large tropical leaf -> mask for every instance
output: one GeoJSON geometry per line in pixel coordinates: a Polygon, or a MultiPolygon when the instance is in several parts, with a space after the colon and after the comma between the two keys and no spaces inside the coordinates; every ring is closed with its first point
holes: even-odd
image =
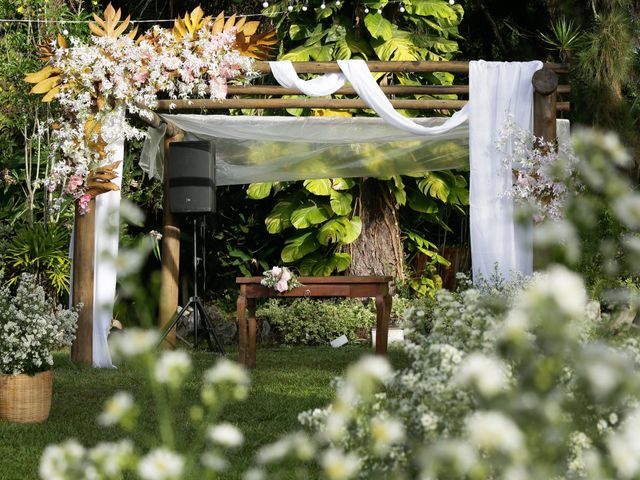
{"type": "Polygon", "coordinates": [[[310,227],[310,226],[319,224],[327,220],[331,217],[331,213],[325,208],[320,207],[310,202],[292,212],[290,219],[293,226],[297,229],[302,229],[310,227]]]}
{"type": "Polygon", "coordinates": [[[351,265],[351,256],[347,253],[334,253],[325,258],[320,253],[315,252],[302,259],[299,266],[300,273],[303,275],[314,276],[330,276],[334,271],[338,273],[345,271],[351,265]]]}
{"type": "Polygon", "coordinates": [[[282,200],[276,204],[265,220],[265,224],[268,232],[272,234],[279,233],[291,226],[290,216],[299,204],[299,200],[296,196],[291,198],[282,200]]]}
{"type": "Polygon", "coordinates": [[[267,198],[270,194],[272,189],[273,183],[254,183],[249,185],[247,189],[247,196],[251,199],[257,200],[267,198]]]}
{"type": "Polygon", "coordinates": [[[354,217],[350,220],[346,217],[338,217],[330,220],[321,226],[317,234],[317,238],[320,243],[324,245],[328,245],[331,243],[336,243],[347,244],[351,243],[357,239],[361,232],[362,225],[360,217],[354,217]]]}
{"type": "Polygon", "coordinates": [[[406,8],[407,12],[415,15],[437,17],[435,18],[444,19],[453,22],[457,20],[457,14],[455,9],[450,5],[440,0],[413,0],[407,3],[406,8]]]}
{"type": "Polygon", "coordinates": [[[353,196],[349,193],[343,193],[332,189],[330,193],[330,201],[331,209],[338,215],[346,215],[350,213],[352,209],[352,204],[353,196]]]}
{"type": "Polygon", "coordinates": [[[397,26],[393,25],[390,37],[386,39],[376,39],[372,41],[372,45],[376,54],[380,60],[387,61],[418,61],[423,59],[412,38],[412,33],[399,29],[397,26]]]}
{"type": "Polygon", "coordinates": [[[387,40],[391,39],[393,35],[392,30],[392,23],[381,15],[372,13],[365,15],[365,25],[367,29],[372,36],[374,38],[383,40],[387,40]]]}
{"type": "Polygon", "coordinates": [[[286,263],[291,263],[301,259],[310,253],[318,249],[319,244],[315,237],[314,232],[306,232],[295,236],[289,239],[285,242],[285,246],[281,253],[281,260],[286,263]]]}
{"type": "Polygon", "coordinates": [[[440,200],[446,203],[452,187],[455,183],[445,172],[428,172],[423,179],[418,180],[417,184],[419,189],[426,195],[439,199],[440,200]]]}
{"type": "Polygon", "coordinates": [[[330,195],[332,188],[332,181],[329,179],[313,179],[304,181],[304,187],[310,192],[314,194],[323,196],[330,195]]]}

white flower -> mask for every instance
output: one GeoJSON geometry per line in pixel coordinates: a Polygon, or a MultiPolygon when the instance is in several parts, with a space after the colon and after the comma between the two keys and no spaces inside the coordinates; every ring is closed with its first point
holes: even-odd
{"type": "Polygon", "coordinates": [[[113,336],[111,343],[113,353],[117,356],[121,356],[126,358],[144,354],[149,352],[157,347],[160,338],[158,332],[151,330],[144,330],[136,328],[132,328],[113,336]]]}
{"type": "Polygon", "coordinates": [[[546,273],[536,278],[530,287],[524,293],[525,304],[529,305],[533,303],[537,303],[541,298],[551,298],[564,313],[574,317],[578,317],[584,314],[588,300],[583,280],[581,276],[561,266],[552,266],[546,273]]]}
{"type": "Polygon", "coordinates": [[[259,469],[253,468],[251,469],[246,471],[244,475],[243,476],[243,480],[263,480],[265,479],[265,475],[263,471],[259,469]]]}
{"type": "Polygon", "coordinates": [[[135,406],[134,400],[131,394],[127,392],[121,391],[113,395],[110,399],[105,402],[105,406],[103,412],[98,417],[98,424],[105,426],[111,426],[119,424],[125,416],[132,412],[135,406]]]}
{"type": "Polygon", "coordinates": [[[134,448],[132,442],[128,440],[123,440],[117,443],[99,443],[88,452],[88,457],[99,470],[105,473],[110,478],[116,478],[121,476],[124,465],[132,455],[134,448]]]}
{"type": "Polygon", "coordinates": [[[348,369],[346,376],[347,380],[359,384],[368,381],[372,381],[382,383],[389,379],[392,374],[391,366],[385,358],[381,356],[374,356],[370,355],[362,358],[348,369]]]}
{"type": "Polygon", "coordinates": [[[40,460],[39,471],[40,478],[50,480],[64,480],[78,473],[79,466],[85,454],[85,449],[76,440],[69,440],[64,443],[59,445],[50,445],[46,447],[40,460]]]}
{"type": "Polygon", "coordinates": [[[158,448],[150,452],[141,459],[138,465],[138,473],[143,480],[167,480],[180,478],[183,472],[185,462],[182,456],[172,451],[165,448],[158,448]]]}
{"type": "Polygon", "coordinates": [[[239,364],[223,358],[219,360],[216,364],[205,372],[204,377],[204,381],[212,384],[229,383],[239,385],[249,385],[249,378],[245,369],[239,364]]]}
{"type": "Polygon", "coordinates": [[[606,441],[611,457],[611,459],[618,473],[621,478],[632,478],[637,476],[640,471],[640,409],[636,409],[630,413],[628,417],[621,425],[619,431],[610,434],[606,441]]]}
{"type": "Polygon", "coordinates": [[[329,449],[322,455],[321,464],[325,473],[330,480],[346,480],[354,477],[357,473],[360,467],[360,459],[353,453],[346,454],[339,450],[335,449],[329,449]]]}
{"type": "Polygon", "coordinates": [[[223,423],[221,424],[209,427],[207,434],[208,438],[215,443],[228,448],[236,448],[242,445],[244,441],[244,437],[241,431],[231,424],[229,423],[223,423]]]}
{"type": "Polygon", "coordinates": [[[502,413],[497,411],[480,411],[475,413],[467,419],[466,428],[471,442],[478,447],[487,450],[497,450],[509,453],[513,453],[523,448],[524,440],[522,433],[516,424],[509,418],[502,413]]]}
{"type": "Polygon", "coordinates": [[[508,385],[508,380],[505,372],[506,366],[499,359],[485,355],[481,353],[472,353],[465,358],[459,366],[454,377],[454,383],[465,386],[473,386],[486,398],[492,397],[506,390],[508,385]]]}
{"type": "Polygon", "coordinates": [[[586,376],[595,395],[599,397],[607,396],[612,391],[616,388],[620,380],[619,373],[613,366],[606,363],[603,361],[595,360],[586,365],[586,376]]]}
{"type": "Polygon", "coordinates": [[[391,446],[401,443],[405,437],[405,428],[401,421],[392,418],[376,417],[371,420],[371,435],[374,445],[374,450],[379,454],[383,454],[387,452],[391,446]]]}
{"type": "Polygon", "coordinates": [[[175,388],[179,386],[192,369],[192,364],[190,356],[186,352],[178,350],[179,351],[164,351],[160,356],[154,367],[154,374],[156,381],[163,384],[167,384],[175,388]]]}
{"type": "Polygon", "coordinates": [[[215,452],[204,452],[201,457],[201,463],[206,467],[211,470],[219,472],[227,469],[230,463],[223,457],[219,454],[215,452]]]}
{"type": "Polygon", "coordinates": [[[638,230],[640,227],[640,195],[633,193],[628,193],[615,199],[613,206],[613,210],[618,219],[628,227],[634,230],[638,230]]]}

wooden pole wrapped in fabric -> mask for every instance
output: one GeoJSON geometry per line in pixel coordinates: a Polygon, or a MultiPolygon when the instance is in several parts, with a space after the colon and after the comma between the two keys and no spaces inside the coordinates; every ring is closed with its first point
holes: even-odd
{"type": "MultiPolygon", "coordinates": [[[[164,183],[163,216],[162,259],[160,300],[159,311],[159,325],[162,330],[169,324],[175,315],[178,307],[180,250],[180,228],[178,219],[170,210],[169,206],[168,155],[169,147],[172,142],[182,141],[184,137],[184,132],[177,130],[174,135],[165,137],[164,148],[164,183]]],[[[174,347],[176,342],[175,329],[165,337],[163,345],[167,347],[174,347]]]]}
{"type": "Polygon", "coordinates": [[[558,77],[556,73],[551,69],[543,68],[535,73],[532,80],[534,91],[534,135],[539,138],[543,139],[547,142],[555,143],[557,139],[556,127],[557,107],[557,99],[558,77]]]}
{"type": "Polygon", "coordinates": [[[93,197],[88,204],[88,211],[81,214],[79,204],[76,203],[73,245],[73,279],[72,300],[74,305],[82,304],[79,314],[76,335],[71,347],[71,358],[75,362],[91,366],[93,362],[93,319],[94,289],[95,219],[95,201],[93,197]]]}

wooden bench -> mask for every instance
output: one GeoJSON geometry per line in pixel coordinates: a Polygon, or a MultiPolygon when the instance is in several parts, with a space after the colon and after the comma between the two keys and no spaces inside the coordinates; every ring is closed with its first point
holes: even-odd
{"type": "Polygon", "coordinates": [[[381,276],[356,276],[352,277],[299,277],[298,281],[303,285],[285,293],[278,293],[273,289],[260,284],[263,277],[236,277],[236,282],[240,287],[240,293],[237,302],[237,314],[239,329],[239,363],[255,369],[256,363],[256,298],[327,297],[348,297],[352,298],[375,297],[377,326],[376,333],[376,354],[385,355],[387,351],[388,331],[392,300],[389,290],[389,283],[393,277],[381,276]]]}

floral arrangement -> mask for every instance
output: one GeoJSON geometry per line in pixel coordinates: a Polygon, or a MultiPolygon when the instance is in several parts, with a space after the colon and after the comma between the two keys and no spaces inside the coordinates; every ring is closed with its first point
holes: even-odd
{"type": "Polygon", "coordinates": [[[33,374],[50,369],[53,364],[52,352],[58,349],[70,346],[74,338],[78,316],[76,312],[59,306],[53,311],[42,287],[38,285],[32,275],[23,274],[14,294],[4,285],[2,273],[0,271],[0,374],[33,374]]]}
{"type": "Polygon", "coordinates": [[[177,19],[171,30],[155,26],[142,35],[137,36],[137,28],[125,33],[130,24],[130,16],[120,22],[122,13],[109,5],[104,12],[104,19],[94,15],[96,21],[88,23],[92,34],[88,43],[58,35],[57,41],[41,46],[41,58],[47,65],[40,71],[27,75],[25,80],[33,84],[32,93],[44,94],[43,102],[59,101],[63,111],[62,117],[52,123],[52,155],[57,156],[51,174],[45,182],[50,192],[58,188],[79,201],[80,210],[86,210],[89,200],[95,195],[119,188],[111,181],[116,178],[113,143],[121,139],[141,138],[145,134],[127,121],[125,111],[140,113],[156,108],[159,91],[173,99],[208,96],[213,99],[225,99],[228,80],[253,77],[253,58],[263,58],[270,46],[276,43],[273,32],[256,34],[260,22],[248,22],[243,18],[236,21],[235,15],[226,20],[222,12],[216,19],[205,15],[200,7],[177,19]]]}
{"type": "Polygon", "coordinates": [[[264,271],[263,274],[264,278],[261,280],[261,284],[270,288],[271,288],[280,293],[284,293],[302,285],[297,279],[297,277],[286,267],[273,266],[271,270],[264,271]]]}
{"type": "Polygon", "coordinates": [[[542,222],[546,218],[556,220],[560,218],[562,207],[566,200],[567,194],[567,188],[565,180],[573,175],[574,171],[575,158],[569,146],[562,144],[556,145],[541,138],[536,138],[533,134],[518,127],[510,120],[504,129],[499,132],[498,149],[505,152],[507,146],[511,146],[511,153],[505,156],[503,164],[506,169],[511,169],[513,173],[513,184],[507,191],[502,193],[501,197],[512,198],[520,202],[526,203],[534,209],[533,218],[536,223],[542,222]],[[559,162],[559,157],[566,161],[559,162]]]}

